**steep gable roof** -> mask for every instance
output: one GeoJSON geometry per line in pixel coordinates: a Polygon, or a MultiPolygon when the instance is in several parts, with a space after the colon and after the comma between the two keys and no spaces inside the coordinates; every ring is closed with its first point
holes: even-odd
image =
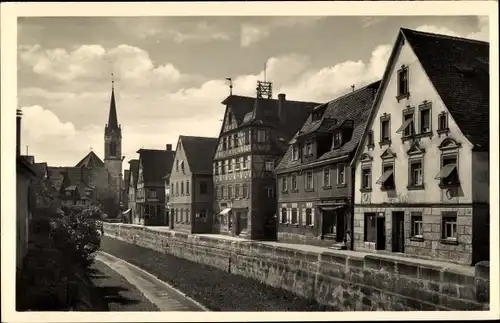
{"type": "MultiPolygon", "coordinates": [[[[416,31],[401,27],[395,42],[383,75],[380,90],[384,89],[389,81],[392,68],[400,50],[400,44],[406,39],[414,52],[427,75],[460,129],[473,145],[483,149],[489,147],[489,136],[484,136],[485,131],[489,134],[489,43],[485,42],[449,36],[416,31]]],[[[367,132],[371,126],[375,117],[379,103],[383,96],[383,91],[379,91],[374,101],[371,113],[361,140],[362,144],[366,140],[367,132]]],[[[363,150],[363,145],[359,145],[351,162],[351,166],[356,162],[363,150]]]]}
{"type": "Polygon", "coordinates": [[[64,179],[64,171],[65,173],[67,167],[56,167],[50,166],[48,167],[49,171],[49,179],[52,183],[55,189],[58,191],[61,189],[61,186],[64,179]]]}
{"type": "Polygon", "coordinates": [[[139,165],[139,161],[138,159],[134,159],[129,161],[130,167],[129,166],[130,170],[129,175],[132,181],[131,183],[134,188],[136,188],[138,176],[139,165]]]}
{"type": "Polygon", "coordinates": [[[144,182],[162,182],[162,178],[171,170],[175,154],[175,151],[160,150],[150,149],[141,149],[137,152],[140,154],[140,160],[142,164],[143,171],[143,178],[144,182]]]}
{"type": "Polygon", "coordinates": [[[204,175],[208,175],[212,174],[213,170],[212,165],[212,157],[215,151],[217,146],[218,138],[185,136],[180,135],[179,139],[182,144],[191,173],[195,174],[204,175]]]}
{"type": "Polygon", "coordinates": [[[104,167],[105,165],[103,161],[92,151],[90,151],[81,161],[77,163],[75,167],[91,167],[89,168],[98,167],[104,167]]]}
{"type": "Polygon", "coordinates": [[[401,32],[407,40],[421,64],[427,75],[460,129],[473,145],[479,148],[489,148],[489,131],[489,43],[481,41],[422,32],[402,28],[401,32]]]}
{"type": "Polygon", "coordinates": [[[339,97],[323,105],[317,107],[315,110],[325,109],[321,118],[313,121],[313,113],[311,113],[302,127],[295,135],[294,140],[305,134],[320,132],[333,134],[333,130],[346,124],[352,122],[352,135],[349,141],[344,143],[339,149],[331,149],[313,161],[306,164],[302,163],[300,159],[296,161],[292,160],[292,145],[289,146],[287,151],[278,166],[276,170],[284,170],[288,168],[301,165],[305,165],[320,161],[343,156],[354,151],[362,137],[364,129],[370,113],[373,101],[380,85],[380,81],[376,81],[355,91],[339,97]]]}

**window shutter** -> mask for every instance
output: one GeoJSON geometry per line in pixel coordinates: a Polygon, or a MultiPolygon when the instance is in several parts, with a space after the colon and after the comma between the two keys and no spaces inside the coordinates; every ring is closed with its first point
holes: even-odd
{"type": "Polygon", "coordinates": [[[304,227],[306,224],[306,208],[302,208],[302,218],[301,223],[304,227]]]}
{"type": "Polygon", "coordinates": [[[315,226],[315,207],[312,207],[311,210],[311,225],[314,226],[315,226]]]}
{"type": "Polygon", "coordinates": [[[291,208],[287,208],[287,223],[291,223],[291,218],[292,212],[291,208]]]}

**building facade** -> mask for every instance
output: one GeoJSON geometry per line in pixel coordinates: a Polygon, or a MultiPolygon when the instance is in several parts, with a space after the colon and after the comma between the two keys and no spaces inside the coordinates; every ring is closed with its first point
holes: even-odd
{"type": "Polygon", "coordinates": [[[128,162],[129,164],[129,178],[127,194],[128,194],[128,209],[126,215],[126,219],[127,217],[129,223],[138,223],[139,221],[136,211],[136,191],[138,175],[139,161],[138,159],[133,159],[128,162]]]}
{"type": "Polygon", "coordinates": [[[211,233],[213,220],[213,199],[214,195],[212,167],[212,157],[216,148],[217,142],[217,138],[196,137],[188,136],[180,136],[177,145],[176,154],[171,172],[169,177],[170,193],[169,207],[171,216],[170,227],[176,230],[193,233],[211,233]]]}
{"type": "Polygon", "coordinates": [[[354,177],[349,164],[364,130],[380,82],[376,82],[316,107],[300,130],[291,141],[287,152],[276,169],[278,184],[278,241],[319,245],[342,249],[352,249],[352,236],[354,177]]]}
{"type": "Polygon", "coordinates": [[[280,93],[278,100],[272,98],[272,84],[268,82],[258,82],[256,98],[232,95],[222,102],[226,107],[222,126],[213,160],[213,168],[215,192],[215,200],[214,209],[218,215],[214,217],[214,232],[240,236],[255,239],[276,239],[276,184],[274,168],[287,149],[287,143],[300,128],[316,103],[293,101],[286,100],[285,95],[280,93]]]}
{"type": "Polygon", "coordinates": [[[473,264],[489,257],[489,44],[478,41],[401,29],[399,33],[390,58],[361,143],[353,163],[356,173],[354,237],[356,250],[401,253],[416,257],[468,264],[473,264]]]}
{"type": "Polygon", "coordinates": [[[136,205],[136,224],[165,226],[167,222],[164,209],[165,205],[165,201],[164,174],[170,171],[175,154],[171,145],[167,145],[166,150],[144,149],[138,150],[139,158],[137,182],[135,199],[136,205]]]}

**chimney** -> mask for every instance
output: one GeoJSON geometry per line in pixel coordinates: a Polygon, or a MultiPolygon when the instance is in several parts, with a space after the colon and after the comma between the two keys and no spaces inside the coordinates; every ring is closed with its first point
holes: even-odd
{"type": "Polygon", "coordinates": [[[19,109],[17,109],[16,112],[16,156],[20,156],[21,154],[21,125],[22,111],[19,109]]]}
{"type": "Polygon", "coordinates": [[[286,122],[285,117],[285,113],[284,108],[286,100],[286,94],[282,93],[278,94],[278,115],[280,119],[282,122],[286,122]]]}
{"type": "Polygon", "coordinates": [[[168,151],[172,151],[172,144],[166,144],[166,150],[168,151]]]}

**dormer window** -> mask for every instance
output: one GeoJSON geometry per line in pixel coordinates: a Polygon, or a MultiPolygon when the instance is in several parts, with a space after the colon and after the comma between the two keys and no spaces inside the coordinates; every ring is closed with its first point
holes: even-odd
{"type": "Polygon", "coordinates": [[[307,156],[312,155],[312,142],[307,142],[305,148],[305,153],[307,156]]]}
{"type": "Polygon", "coordinates": [[[403,98],[408,98],[409,96],[409,74],[408,67],[403,65],[399,71],[398,72],[398,82],[397,97],[398,101],[403,98]]]}
{"type": "Polygon", "coordinates": [[[299,158],[299,148],[297,144],[294,144],[292,147],[292,159],[294,160],[298,160],[299,158]]]}
{"type": "Polygon", "coordinates": [[[341,147],[342,143],[342,133],[340,132],[336,132],[335,134],[334,132],[333,143],[333,149],[337,149],[341,147]]]}

